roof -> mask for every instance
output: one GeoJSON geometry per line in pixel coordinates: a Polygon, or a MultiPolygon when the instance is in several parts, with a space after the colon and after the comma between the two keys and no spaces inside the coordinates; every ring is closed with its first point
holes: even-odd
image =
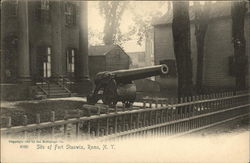
{"type": "Polygon", "coordinates": [[[115,45],[100,45],[96,46],[90,46],[89,49],[89,56],[105,56],[109,51],[115,47],[115,45]]]}
{"type": "MultiPolygon", "coordinates": [[[[218,18],[223,17],[231,16],[231,2],[225,2],[221,1],[223,2],[217,2],[212,4],[213,6],[211,8],[209,16],[210,16],[210,19],[218,18]]],[[[164,25],[171,24],[172,22],[173,16],[173,12],[167,12],[166,14],[159,18],[152,21],[152,25],[155,26],[160,25],[164,25]]],[[[193,6],[190,6],[189,14],[190,20],[191,21],[193,21],[195,17],[194,14],[194,10],[193,6]]],[[[247,12],[249,13],[249,8],[247,12]]],[[[248,4],[247,7],[249,7],[248,4]]]]}
{"type": "Polygon", "coordinates": [[[89,49],[89,56],[104,56],[110,52],[113,48],[117,47],[121,49],[121,51],[122,51],[126,54],[122,48],[118,45],[113,44],[111,45],[106,45],[90,46],[89,49]]]}
{"type": "Polygon", "coordinates": [[[145,54],[145,51],[141,51],[139,52],[129,52],[126,54],[130,55],[134,55],[145,54]]]}

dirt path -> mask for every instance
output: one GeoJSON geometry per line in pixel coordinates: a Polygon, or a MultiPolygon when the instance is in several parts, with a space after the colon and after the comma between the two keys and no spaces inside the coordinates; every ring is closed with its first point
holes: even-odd
{"type": "Polygon", "coordinates": [[[236,119],[238,120],[233,120],[223,124],[217,125],[213,127],[199,131],[190,134],[187,136],[200,136],[205,137],[221,135],[233,134],[238,133],[249,132],[250,130],[250,118],[248,117],[243,117],[245,118],[236,119]]]}

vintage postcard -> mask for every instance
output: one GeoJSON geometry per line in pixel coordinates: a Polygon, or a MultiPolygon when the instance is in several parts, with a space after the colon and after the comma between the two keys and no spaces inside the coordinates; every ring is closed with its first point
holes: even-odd
{"type": "Polygon", "coordinates": [[[1,109],[0,121],[1,151],[1,163],[19,163],[23,162],[38,163],[108,162],[113,163],[119,162],[194,163],[246,163],[250,162],[249,149],[249,132],[250,96],[249,92],[250,74],[249,58],[250,50],[250,2],[245,0],[235,1],[93,1],[71,0],[0,0],[1,44],[0,55],[1,71],[0,79],[1,109]]]}

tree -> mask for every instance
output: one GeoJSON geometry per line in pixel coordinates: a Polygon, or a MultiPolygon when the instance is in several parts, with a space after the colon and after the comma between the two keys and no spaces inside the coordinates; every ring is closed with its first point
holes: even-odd
{"type": "Polygon", "coordinates": [[[197,50],[197,63],[196,82],[196,88],[199,93],[202,93],[202,88],[203,72],[203,68],[204,50],[205,38],[208,27],[209,21],[209,15],[211,7],[211,2],[206,2],[202,6],[200,2],[194,2],[194,6],[195,22],[195,31],[197,50]]]}
{"type": "Polygon", "coordinates": [[[135,39],[137,40],[137,44],[140,45],[141,45],[143,41],[147,36],[147,35],[151,28],[152,30],[152,23],[154,19],[160,18],[164,14],[170,12],[171,8],[171,2],[169,1],[161,1],[147,2],[149,1],[139,2],[134,1],[130,3],[129,8],[129,9],[133,15],[133,21],[136,23],[131,27],[132,31],[134,31],[135,39]],[[143,11],[143,2],[145,6],[146,5],[153,5],[158,6],[153,9],[153,10],[146,13],[145,12],[141,12],[142,9],[143,11]],[[139,6],[135,4],[140,3],[140,6],[139,6]]]}
{"type": "Polygon", "coordinates": [[[232,40],[234,47],[235,67],[236,90],[242,90],[246,88],[246,71],[247,67],[246,50],[246,42],[244,34],[244,25],[245,15],[247,10],[245,1],[234,1],[236,2],[232,2],[231,8],[232,24],[232,40]]]}
{"type": "Polygon", "coordinates": [[[105,45],[109,45],[115,43],[115,41],[120,39],[122,38],[118,38],[118,34],[120,34],[119,25],[120,27],[120,21],[126,7],[128,3],[127,1],[100,1],[99,4],[100,14],[104,17],[105,21],[104,30],[104,34],[103,41],[105,45]]]}
{"type": "Polygon", "coordinates": [[[173,12],[172,31],[173,35],[174,51],[177,65],[178,79],[178,97],[184,96],[188,96],[192,95],[192,64],[191,60],[190,35],[190,30],[189,9],[189,2],[184,2],[176,1],[174,2],[173,3],[173,12]]]}

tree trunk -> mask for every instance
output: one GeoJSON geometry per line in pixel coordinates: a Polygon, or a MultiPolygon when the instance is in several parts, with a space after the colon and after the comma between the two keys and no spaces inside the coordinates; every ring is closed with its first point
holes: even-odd
{"type": "Polygon", "coordinates": [[[194,2],[195,10],[195,30],[197,49],[197,63],[196,82],[196,89],[198,93],[202,93],[203,87],[203,66],[204,54],[204,50],[205,38],[208,26],[209,16],[210,5],[208,4],[209,5],[204,4],[204,6],[201,6],[200,2],[194,2]]]}
{"type": "Polygon", "coordinates": [[[246,88],[246,68],[247,64],[246,55],[246,43],[244,35],[244,24],[245,14],[247,10],[245,1],[235,1],[237,2],[232,2],[231,10],[232,22],[232,39],[234,46],[235,66],[235,72],[236,86],[236,90],[242,90],[246,88]]]}
{"type": "Polygon", "coordinates": [[[190,37],[190,30],[189,9],[189,2],[183,2],[175,1],[177,2],[173,2],[173,20],[172,27],[174,46],[174,51],[177,65],[178,79],[178,96],[179,98],[183,96],[188,96],[192,95],[192,65],[191,58],[190,37]]]}

